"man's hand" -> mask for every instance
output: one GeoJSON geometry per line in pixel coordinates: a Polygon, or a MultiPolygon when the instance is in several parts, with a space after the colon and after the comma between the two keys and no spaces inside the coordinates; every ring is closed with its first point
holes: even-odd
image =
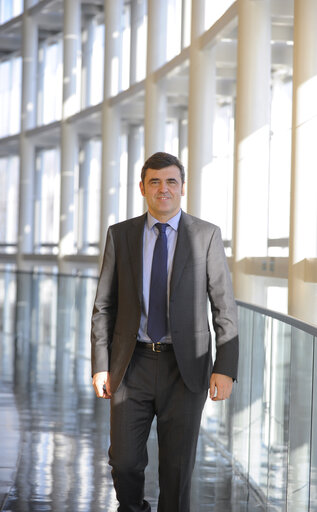
{"type": "Polygon", "coordinates": [[[232,390],[233,381],[231,377],[222,374],[212,373],[210,381],[210,398],[214,401],[224,400],[230,397],[232,390]]]}
{"type": "Polygon", "coordinates": [[[110,373],[108,372],[98,372],[93,375],[93,386],[95,390],[97,398],[98,397],[107,399],[111,398],[110,385],[110,373]]]}

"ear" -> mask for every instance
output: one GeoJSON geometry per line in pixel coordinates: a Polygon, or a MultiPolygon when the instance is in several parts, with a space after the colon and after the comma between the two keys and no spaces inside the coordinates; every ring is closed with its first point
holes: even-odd
{"type": "Polygon", "coordinates": [[[145,196],[145,192],[144,185],[142,181],[140,181],[139,185],[142,196],[145,196]]]}
{"type": "Polygon", "coordinates": [[[181,192],[181,196],[184,196],[185,194],[185,183],[183,183],[182,186],[181,192]]]}

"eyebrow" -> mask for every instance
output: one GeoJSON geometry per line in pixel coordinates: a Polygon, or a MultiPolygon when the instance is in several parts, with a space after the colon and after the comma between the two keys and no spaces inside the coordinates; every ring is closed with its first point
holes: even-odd
{"type": "MultiPolygon", "coordinates": [[[[150,178],[149,181],[150,182],[162,181],[162,179],[158,177],[152,177],[154,178],[150,178]]],[[[173,177],[169,177],[168,179],[167,177],[165,181],[174,182],[178,182],[178,180],[177,179],[173,177]]]]}

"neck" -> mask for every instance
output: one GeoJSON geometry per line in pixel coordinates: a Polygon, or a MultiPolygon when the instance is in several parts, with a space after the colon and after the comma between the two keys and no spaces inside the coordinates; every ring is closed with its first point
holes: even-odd
{"type": "Polygon", "coordinates": [[[180,209],[179,207],[179,210],[176,211],[171,214],[171,213],[165,215],[163,214],[159,214],[161,215],[156,214],[150,210],[149,211],[149,212],[152,216],[153,217],[161,223],[166,223],[172,218],[179,213],[180,209]]]}

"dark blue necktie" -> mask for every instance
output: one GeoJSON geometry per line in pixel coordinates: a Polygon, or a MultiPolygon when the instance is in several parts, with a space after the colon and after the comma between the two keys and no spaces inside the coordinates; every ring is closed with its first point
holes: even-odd
{"type": "Polygon", "coordinates": [[[167,243],[166,230],[167,224],[157,223],[154,225],[159,229],[159,234],[156,241],[153,255],[150,286],[149,307],[147,329],[147,333],[153,342],[159,342],[162,337],[166,335],[167,331],[167,243]]]}

